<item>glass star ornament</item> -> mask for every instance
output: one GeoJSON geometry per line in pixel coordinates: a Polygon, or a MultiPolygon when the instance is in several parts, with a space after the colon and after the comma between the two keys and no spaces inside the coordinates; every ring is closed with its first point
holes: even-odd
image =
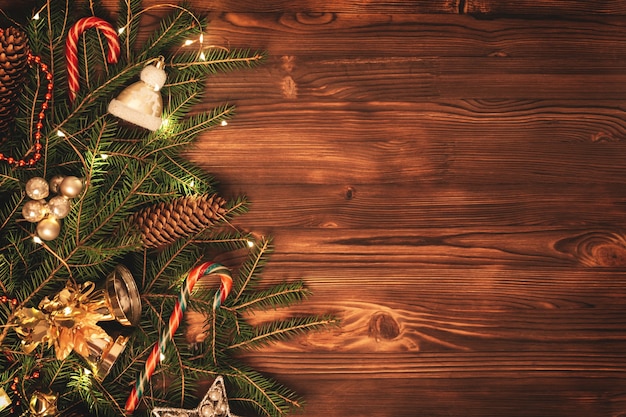
{"type": "Polygon", "coordinates": [[[230,413],[227,396],[222,375],[218,376],[213,383],[197,408],[188,410],[175,408],[154,408],[151,413],[156,417],[238,417],[230,413]]]}

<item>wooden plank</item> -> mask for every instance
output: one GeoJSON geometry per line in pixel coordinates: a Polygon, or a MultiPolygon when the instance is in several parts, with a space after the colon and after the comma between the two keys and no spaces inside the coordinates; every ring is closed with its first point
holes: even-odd
{"type": "MultiPolygon", "coordinates": [[[[298,228],[340,229],[336,232],[350,235],[350,229],[379,228],[394,230],[405,228],[449,227],[454,226],[491,228],[513,226],[570,227],[574,229],[589,227],[590,234],[605,227],[613,227],[617,234],[623,226],[625,198],[623,186],[611,187],[589,184],[556,184],[543,187],[532,183],[518,186],[425,184],[389,185],[346,184],[331,186],[307,186],[303,184],[286,185],[287,180],[274,177],[280,183],[263,186],[260,182],[235,182],[221,193],[227,195],[245,193],[251,202],[251,211],[240,219],[249,227],[265,231],[291,230],[291,234],[298,228]],[[349,192],[356,196],[347,201],[345,196],[349,192]]],[[[231,173],[228,177],[236,181],[236,174],[231,173]]],[[[274,175],[284,175],[281,171],[274,175]]]]}
{"type": "Polygon", "coordinates": [[[361,14],[357,15],[338,13],[330,18],[326,15],[312,16],[303,21],[301,15],[289,13],[275,14],[231,13],[211,14],[210,24],[205,37],[205,43],[226,46],[268,50],[271,56],[320,56],[338,58],[405,57],[420,58],[431,57],[482,57],[495,56],[517,58],[571,59],[575,56],[579,58],[579,65],[591,64],[586,59],[614,59],[617,66],[626,52],[624,41],[626,30],[624,19],[618,16],[591,16],[575,23],[556,19],[513,19],[479,20],[469,16],[424,14],[361,14]]]}
{"type": "MultiPolygon", "coordinates": [[[[314,2],[303,0],[280,0],[264,1],[242,0],[235,1],[221,0],[190,0],[186,2],[194,9],[204,11],[208,10],[225,12],[267,13],[288,11],[302,13],[305,20],[307,13],[424,13],[459,13],[461,0],[397,0],[381,2],[375,2],[364,0],[318,0],[314,2]]],[[[161,0],[143,0],[143,8],[153,8],[163,9],[165,3],[161,0]]],[[[111,10],[116,10],[119,4],[118,0],[102,0],[102,5],[111,10]]]]}
{"type": "Polygon", "coordinates": [[[599,2],[595,1],[575,0],[551,0],[533,1],[523,0],[512,3],[495,0],[466,0],[463,12],[476,15],[499,16],[508,16],[512,15],[523,16],[573,16],[595,14],[599,14],[622,15],[626,14],[626,5],[623,1],[617,0],[611,0],[599,2]]]}
{"type": "MultiPolygon", "coordinates": [[[[272,262],[292,270],[305,263],[318,263],[353,268],[361,264],[379,263],[383,262],[393,268],[403,268],[409,265],[421,268],[440,268],[451,269],[469,267],[481,267],[485,265],[512,268],[566,267],[571,268],[626,268],[626,235],[616,227],[597,228],[593,229],[538,226],[532,227],[509,226],[505,227],[460,227],[456,228],[418,227],[395,228],[395,218],[388,222],[379,222],[366,226],[343,230],[336,227],[318,228],[282,227],[288,237],[279,235],[273,238],[278,250],[272,257],[272,262]]],[[[270,226],[260,225],[246,216],[240,222],[250,225],[255,224],[259,233],[270,226]]]]}
{"type": "Polygon", "coordinates": [[[463,100],[446,103],[347,103],[343,105],[311,103],[302,108],[287,102],[251,107],[245,103],[239,106],[237,118],[228,125],[209,132],[188,153],[189,158],[220,174],[227,183],[234,179],[228,175],[235,174],[239,182],[272,184],[283,183],[285,178],[307,184],[342,184],[346,186],[373,183],[422,184],[431,186],[443,182],[472,184],[478,188],[482,184],[547,184],[553,182],[622,183],[624,150],[619,141],[626,135],[626,126],[622,117],[621,103],[564,102],[559,106],[551,102],[463,100]],[[241,162],[237,170],[228,172],[235,157],[241,162]]]}
{"type": "MultiPolygon", "coordinates": [[[[562,417],[581,416],[616,416],[624,411],[623,380],[619,378],[591,378],[571,373],[550,374],[552,373],[526,375],[512,371],[497,378],[469,377],[465,379],[441,379],[422,377],[401,377],[381,379],[373,375],[360,375],[350,378],[322,375],[309,375],[302,377],[287,375],[277,375],[282,381],[296,388],[305,395],[307,402],[303,413],[296,414],[303,417],[325,416],[412,417],[419,415],[434,417],[446,417],[462,415],[469,417],[517,417],[540,416],[562,417]]],[[[375,362],[375,358],[364,358],[362,363],[375,362]]]]}
{"type": "Polygon", "coordinates": [[[560,59],[487,57],[481,58],[390,58],[352,59],[348,58],[328,59],[306,56],[284,56],[272,58],[257,70],[211,77],[208,86],[211,96],[245,97],[247,103],[253,104],[256,100],[301,102],[305,101],[322,102],[351,101],[418,102],[457,98],[526,100],[530,99],[591,100],[620,100],[626,93],[626,67],[622,61],[606,60],[597,60],[582,64],[578,60],[560,59]],[[345,77],[343,73],[350,73],[351,77],[345,77]],[[472,83],[467,82],[468,77],[472,77],[472,83]]]}
{"type": "MultiPolygon", "coordinates": [[[[480,355],[491,351],[514,364],[523,359],[551,362],[546,353],[577,356],[569,365],[559,364],[574,370],[574,362],[590,355],[597,361],[606,361],[601,370],[612,364],[621,369],[626,365],[611,358],[614,353],[622,352],[626,337],[623,331],[626,319],[620,313],[626,305],[626,280],[619,270],[582,270],[575,268],[501,268],[495,263],[491,266],[474,267],[450,266],[429,267],[407,262],[387,261],[383,255],[371,256],[369,261],[355,259],[350,263],[334,260],[311,262],[306,254],[300,254],[298,262],[290,254],[288,263],[279,255],[274,257],[264,276],[267,284],[283,280],[285,273],[300,271],[314,295],[313,299],[288,309],[256,312],[248,318],[253,323],[261,323],[271,319],[283,319],[288,316],[333,311],[341,321],[340,328],[306,334],[288,342],[279,342],[263,348],[263,354],[288,352],[345,354],[352,353],[401,354],[419,353],[420,357],[412,356],[412,366],[422,366],[421,355],[428,353],[447,356],[439,364],[449,364],[454,361],[454,352],[475,352],[480,355]]],[[[396,372],[410,372],[405,365],[396,363],[399,358],[387,356],[388,366],[397,366],[396,372]]],[[[191,313],[187,317],[197,330],[202,319],[191,313]]],[[[494,357],[494,363],[479,368],[500,367],[494,357]]],[[[307,373],[304,369],[293,369],[294,373],[307,373]]],[[[590,371],[595,365],[590,364],[585,370],[590,371]]]]}

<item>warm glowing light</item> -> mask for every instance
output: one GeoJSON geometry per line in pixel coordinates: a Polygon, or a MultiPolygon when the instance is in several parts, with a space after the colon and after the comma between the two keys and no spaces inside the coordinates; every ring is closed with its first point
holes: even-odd
{"type": "Polygon", "coordinates": [[[184,43],[184,46],[188,46],[192,44],[193,42],[194,41],[188,39],[188,41],[187,39],[184,43]]]}
{"type": "Polygon", "coordinates": [[[63,312],[65,315],[69,315],[73,312],[73,308],[68,306],[64,308],[63,307],[63,312]]]}
{"type": "Polygon", "coordinates": [[[199,41],[202,45],[203,41],[203,34],[201,33],[199,37],[199,41]]]}
{"type": "Polygon", "coordinates": [[[204,61],[206,61],[206,56],[203,51],[202,53],[201,51],[200,55],[200,59],[204,61]]]}
{"type": "Polygon", "coordinates": [[[40,19],[40,15],[38,11],[32,18],[34,20],[38,20],[40,19]]]}
{"type": "Polygon", "coordinates": [[[164,361],[165,359],[165,355],[162,353],[160,353],[160,361],[164,361]]]}
{"type": "Polygon", "coordinates": [[[60,130],[57,130],[57,136],[61,137],[65,137],[66,136],[65,133],[60,130]]]}
{"type": "Polygon", "coordinates": [[[104,153],[103,153],[99,156],[104,160],[108,159],[109,155],[104,153]]]}
{"type": "Polygon", "coordinates": [[[161,126],[161,128],[166,128],[168,127],[170,123],[169,119],[163,119],[161,126]]]}
{"type": "Polygon", "coordinates": [[[0,411],[4,409],[9,405],[11,404],[11,400],[10,398],[4,389],[5,388],[0,387],[0,411]]]}
{"type": "Polygon", "coordinates": [[[255,242],[251,240],[248,240],[247,243],[250,248],[254,247],[255,246],[255,242]]]}
{"type": "Polygon", "coordinates": [[[221,126],[227,126],[227,124],[228,124],[226,120],[224,120],[221,122],[221,126]]]}
{"type": "Polygon", "coordinates": [[[195,185],[195,180],[191,180],[189,184],[190,187],[194,187],[195,185]]]}
{"type": "Polygon", "coordinates": [[[123,34],[126,28],[124,27],[122,27],[118,29],[118,33],[119,35],[123,34]]]}
{"type": "Polygon", "coordinates": [[[92,373],[92,371],[90,369],[86,368],[84,368],[83,371],[85,375],[91,375],[92,373]]]}
{"type": "Polygon", "coordinates": [[[38,236],[34,236],[33,239],[33,241],[37,244],[41,244],[43,243],[42,239],[38,236]]]}

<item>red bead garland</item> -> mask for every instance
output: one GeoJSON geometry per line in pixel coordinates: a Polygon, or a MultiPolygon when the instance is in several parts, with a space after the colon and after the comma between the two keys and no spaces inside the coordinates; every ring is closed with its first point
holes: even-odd
{"type": "Polygon", "coordinates": [[[17,306],[18,302],[19,301],[15,298],[11,298],[11,299],[5,295],[1,295],[3,296],[0,296],[0,302],[5,303],[10,303],[13,307],[17,306]]]}
{"type": "Polygon", "coordinates": [[[0,161],[4,161],[10,165],[16,167],[32,166],[41,159],[42,155],[41,154],[42,147],[41,142],[42,135],[41,131],[43,127],[43,121],[45,117],[45,111],[49,109],[49,103],[52,98],[52,91],[54,87],[53,80],[53,75],[49,69],[47,64],[41,62],[41,58],[28,52],[27,61],[30,65],[37,64],[45,75],[45,79],[48,81],[47,90],[44,101],[41,106],[41,110],[38,115],[38,120],[36,124],[36,129],[34,135],[34,143],[32,148],[28,151],[27,155],[33,153],[31,158],[14,159],[14,157],[5,155],[0,152],[0,161]]]}

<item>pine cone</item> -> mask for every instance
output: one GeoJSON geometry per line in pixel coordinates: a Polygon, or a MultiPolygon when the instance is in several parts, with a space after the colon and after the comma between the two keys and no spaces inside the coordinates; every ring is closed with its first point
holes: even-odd
{"type": "Polygon", "coordinates": [[[172,243],[178,239],[197,233],[221,220],[226,212],[224,206],[226,201],[215,194],[210,195],[192,196],[183,197],[169,202],[163,202],[151,207],[144,208],[132,216],[131,220],[138,228],[142,235],[145,247],[157,247],[172,243]]]}
{"type": "Polygon", "coordinates": [[[28,57],[29,51],[28,40],[25,33],[18,29],[13,27],[5,29],[0,29],[0,132],[5,132],[11,127],[18,105],[17,101],[22,88],[27,68],[28,57]]]}

